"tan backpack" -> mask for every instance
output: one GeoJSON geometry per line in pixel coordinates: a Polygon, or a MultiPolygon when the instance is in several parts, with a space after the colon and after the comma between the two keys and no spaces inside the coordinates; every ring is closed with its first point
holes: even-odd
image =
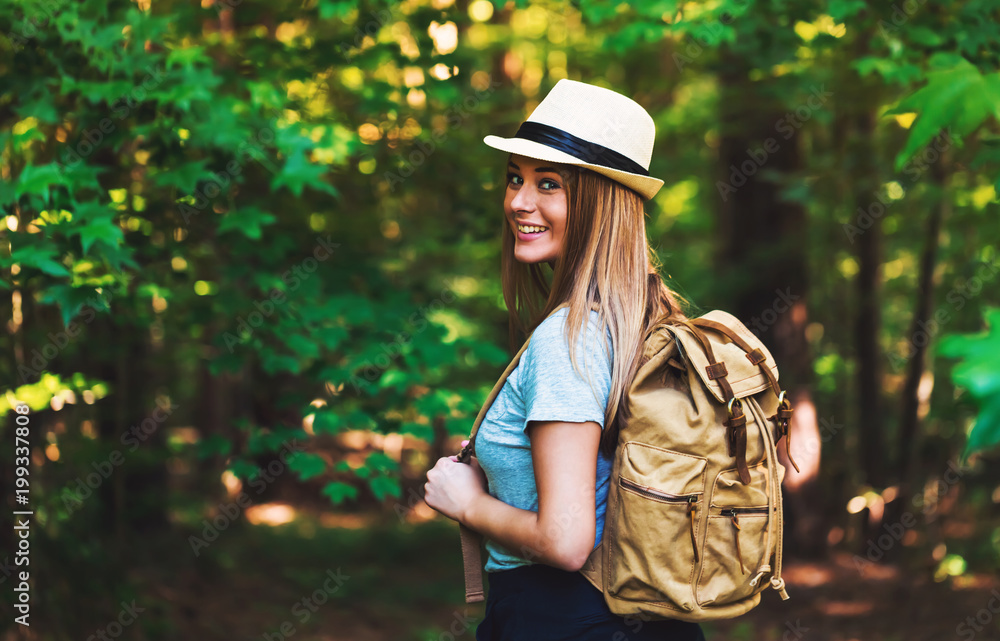
{"type": "MultiPolygon", "coordinates": [[[[761,593],[770,583],[784,599],[789,598],[781,578],[783,513],[780,486],[785,470],[777,458],[776,442],[783,437],[788,451],[788,422],[793,410],[779,387],[776,363],[759,339],[732,315],[716,309],[694,320],[657,324],[645,339],[642,361],[627,396],[633,415],[618,434],[601,543],[595,548],[581,572],[602,593],[612,613],[647,620],[669,618],[692,621],[732,618],[757,606],[761,593]]],[[[461,525],[467,602],[483,601],[481,535],[461,525]]],[[[483,418],[529,343],[528,338],[497,382],[476,418],[468,444],[457,457],[465,462],[474,451],[475,436],[483,418]]]]}

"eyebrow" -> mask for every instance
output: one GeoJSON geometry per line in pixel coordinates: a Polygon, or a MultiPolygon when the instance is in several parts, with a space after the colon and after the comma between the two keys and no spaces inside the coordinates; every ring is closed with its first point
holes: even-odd
{"type": "MultiPolygon", "coordinates": [[[[540,167],[535,170],[537,172],[541,172],[560,173],[555,168],[549,167],[540,167]]],[[[513,161],[509,161],[507,166],[511,166],[519,170],[521,169],[513,161]]]]}

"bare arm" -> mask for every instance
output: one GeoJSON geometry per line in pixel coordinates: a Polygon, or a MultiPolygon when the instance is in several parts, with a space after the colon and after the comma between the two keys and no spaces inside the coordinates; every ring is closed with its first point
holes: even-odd
{"type": "Polygon", "coordinates": [[[484,492],[476,495],[467,505],[459,521],[520,556],[565,570],[576,571],[583,566],[593,547],[596,533],[595,499],[596,463],[601,432],[600,424],[592,421],[581,423],[531,421],[527,429],[531,445],[534,472],[539,500],[537,513],[508,505],[484,492]]]}

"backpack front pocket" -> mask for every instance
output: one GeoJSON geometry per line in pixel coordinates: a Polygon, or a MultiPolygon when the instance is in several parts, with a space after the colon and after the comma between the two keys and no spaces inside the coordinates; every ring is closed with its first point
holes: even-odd
{"type": "Polygon", "coordinates": [[[694,609],[694,597],[691,585],[698,554],[698,522],[702,515],[706,459],[630,441],[623,446],[622,458],[616,485],[616,506],[608,543],[608,594],[618,599],[656,603],[661,606],[686,611],[694,609]]]}
{"type": "Polygon", "coordinates": [[[746,598],[768,585],[766,579],[752,586],[751,581],[761,566],[768,561],[764,557],[770,513],[766,492],[767,468],[760,464],[749,468],[752,483],[745,486],[739,482],[737,470],[726,470],[719,475],[714,487],[708,514],[703,561],[697,584],[698,603],[702,606],[720,606],[746,598]]]}

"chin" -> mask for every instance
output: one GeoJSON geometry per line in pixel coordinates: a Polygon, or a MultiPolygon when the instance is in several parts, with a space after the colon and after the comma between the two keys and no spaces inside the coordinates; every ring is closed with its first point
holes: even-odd
{"type": "Polygon", "coordinates": [[[555,257],[547,253],[534,252],[526,253],[515,251],[514,254],[515,259],[519,262],[528,264],[535,263],[549,262],[555,260],[555,257]]]}

